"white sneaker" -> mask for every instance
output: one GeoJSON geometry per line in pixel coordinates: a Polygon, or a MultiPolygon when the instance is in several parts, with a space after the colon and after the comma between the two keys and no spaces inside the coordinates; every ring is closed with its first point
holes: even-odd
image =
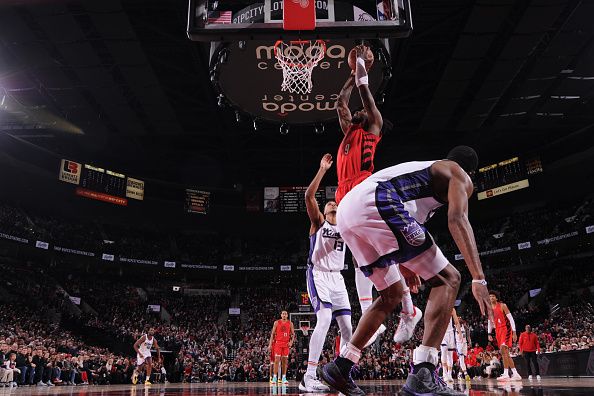
{"type": "Polygon", "coordinates": [[[520,374],[516,372],[517,373],[515,373],[511,376],[511,380],[514,381],[521,381],[522,379],[521,375],[520,374]]]}
{"type": "Polygon", "coordinates": [[[378,337],[385,332],[387,328],[386,327],[384,324],[381,324],[377,331],[374,334],[368,341],[365,345],[364,348],[366,348],[375,342],[378,337]]]}
{"type": "Polygon", "coordinates": [[[539,375],[537,375],[536,378],[539,382],[541,380],[541,376],[539,375]]]}
{"type": "Polygon", "coordinates": [[[454,380],[452,376],[450,375],[447,376],[443,379],[448,383],[454,383],[454,380]]]}
{"type": "Polygon", "coordinates": [[[529,375],[528,378],[529,381],[532,381],[533,380],[533,376],[531,375],[529,375]]]}
{"type": "Polygon", "coordinates": [[[400,313],[400,318],[401,318],[396,331],[394,335],[394,342],[398,344],[404,343],[412,338],[416,326],[421,319],[423,315],[421,310],[415,306],[414,306],[415,313],[413,314],[400,313]]]}
{"type": "Polygon", "coordinates": [[[326,392],[330,390],[330,388],[318,380],[318,379],[308,375],[305,375],[299,385],[299,389],[303,392],[326,392]]]}
{"type": "Polygon", "coordinates": [[[510,376],[506,373],[503,373],[499,378],[498,376],[497,381],[502,382],[506,382],[511,380],[510,376]]]}

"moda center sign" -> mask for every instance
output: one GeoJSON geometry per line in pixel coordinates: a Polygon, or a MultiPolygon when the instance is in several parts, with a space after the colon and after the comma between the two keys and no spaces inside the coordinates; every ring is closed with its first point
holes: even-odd
{"type": "MultiPolygon", "coordinates": [[[[275,57],[274,48],[274,41],[252,41],[221,43],[213,43],[211,54],[211,69],[215,77],[213,83],[226,102],[239,110],[259,119],[275,122],[286,122],[292,124],[307,124],[330,121],[337,118],[335,101],[351,71],[347,61],[350,50],[358,44],[355,40],[336,39],[326,41],[326,55],[313,70],[312,78],[313,88],[310,94],[293,94],[281,91],[283,72],[275,57]]],[[[387,81],[385,77],[389,67],[389,57],[383,41],[376,40],[370,42],[375,56],[375,63],[369,72],[370,90],[376,97],[383,89],[387,81]]],[[[361,107],[361,101],[355,88],[349,105],[353,109],[361,107]]],[[[298,51],[301,49],[294,46],[289,50],[298,51]]]]}

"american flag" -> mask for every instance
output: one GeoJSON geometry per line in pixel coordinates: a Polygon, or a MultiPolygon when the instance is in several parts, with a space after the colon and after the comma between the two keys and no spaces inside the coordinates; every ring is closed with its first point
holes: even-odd
{"type": "Polygon", "coordinates": [[[232,22],[232,11],[209,11],[208,14],[208,23],[217,24],[228,24],[232,22]]]}

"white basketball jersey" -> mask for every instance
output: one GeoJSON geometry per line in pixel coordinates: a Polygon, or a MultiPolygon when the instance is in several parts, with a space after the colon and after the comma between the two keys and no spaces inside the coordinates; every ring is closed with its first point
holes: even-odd
{"type": "Polygon", "coordinates": [[[411,216],[421,224],[425,223],[443,203],[438,201],[434,196],[430,184],[431,179],[430,170],[431,165],[438,161],[417,161],[413,162],[407,162],[383,169],[375,173],[365,180],[365,183],[369,182],[378,183],[390,181],[396,186],[405,208],[411,216]]]}
{"type": "Polygon", "coordinates": [[[145,355],[148,353],[150,356],[150,352],[153,346],[154,341],[154,337],[153,337],[149,339],[149,335],[145,335],[145,341],[142,343],[141,344],[139,349],[142,354],[145,355]]]}
{"type": "Polygon", "coordinates": [[[310,246],[308,264],[319,270],[326,271],[340,271],[344,269],[345,251],[345,244],[336,225],[333,225],[325,220],[320,229],[314,234],[310,236],[310,246]]]}
{"type": "Polygon", "coordinates": [[[451,316],[450,318],[446,332],[452,332],[452,333],[454,332],[454,328],[453,319],[451,316]]]}
{"type": "Polygon", "coordinates": [[[464,325],[461,325],[460,328],[460,333],[456,332],[456,342],[461,345],[467,343],[466,329],[464,325]]]}

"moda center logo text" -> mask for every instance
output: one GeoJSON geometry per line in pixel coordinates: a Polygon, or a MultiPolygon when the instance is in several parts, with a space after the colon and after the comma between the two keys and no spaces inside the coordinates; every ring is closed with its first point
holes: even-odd
{"type": "MultiPolygon", "coordinates": [[[[263,110],[281,115],[296,111],[306,112],[317,111],[329,111],[334,112],[336,109],[336,101],[338,97],[338,93],[325,94],[318,93],[305,95],[291,94],[265,94],[260,98],[263,110]]],[[[314,74],[318,69],[325,70],[339,70],[348,66],[346,59],[349,50],[345,46],[338,44],[326,46],[325,60],[320,62],[313,72],[314,74]]],[[[255,56],[259,70],[268,70],[272,67],[280,72],[282,69],[275,58],[274,51],[274,46],[261,45],[255,48],[255,56]]],[[[313,47],[303,49],[299,46],[288,46],[284,52],[295,54],[298,58],[304,54],[309,57],[312,57],[313,47]]]]}

